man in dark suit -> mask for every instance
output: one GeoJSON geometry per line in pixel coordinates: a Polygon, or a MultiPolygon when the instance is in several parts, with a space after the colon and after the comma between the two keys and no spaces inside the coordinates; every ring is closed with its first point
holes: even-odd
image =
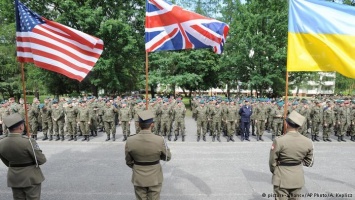
{"type": "Polygon", "coordinates": [[[240,107],[239,114],[241,117],[240,124],[241,122],[240,128],[241,126],[241,140],[243,141],[244,139],[248,141],[250,141],[249,137],[250,123],[250,118],[252,114],[252,108],[249,103],[249,100],[247,99],[246,98],[245,103],[241,108],[240,107]]]}
{"type": "Polygon", "coordinates": [[[9,130],[9,135],[0,141],[0,157],[2,161],[8,168],[7,181],[8,187],[11,187],[13,192],[13,200],[20,200],[27,199],[34,200],[39,200],[41,192],[41,184],[45,179],[39,166],[46,162],[46,156],[43,154],[35,140],[22,135],[25,128],[23,119],[20,114],[14,113],[4,118],[4,122],[9,130]]]}
{"type": "Polygon", "coordinates": [[[171,157],[171,153],[165,142],[163,137],[154,134],[150,131],[154,125],[153,120],[154,114],[149,110],[138,112],[139,121],[139,125],[141,129],[139,133],[128,138],[125,147],[125,157],[126,163],[132,170],[132,182],[134,186],[136,198],[138,200],[159,200],[163,179],[163,175],[162,168],[160,164],[160,160],[170,161],[171,157]]]}

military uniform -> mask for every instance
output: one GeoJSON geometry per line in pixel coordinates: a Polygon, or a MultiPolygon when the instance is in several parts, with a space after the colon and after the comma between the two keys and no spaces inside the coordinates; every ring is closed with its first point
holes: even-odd
{"type": "Polygon", "coordinates": [[[73,140],[76,141],[77,139],[77,121],[78,109],[75,107],[73,107],[72,102],[68,102],[68,106],[65,109],[65,113],[67,121],[66,125],[68,133],[69,133],[70,137],[69,141],[73,140]]]}
{"type": "Polygon", "coordinates": [[[32,135],[32,139],[33,137],[36,141],[37,140],[38,124],[39,108],[37,104],[33,104],[30,110],[29,111],[28,116],[29,120],[30,128],[32,135]]]}
{"type": "Polygon", "coordinates": [[[78,107],[78,113],[77,118],[79,125],[79,126],[81,133],[84,137],[82,140],[83,141],[89,141],[90,139],[89,133],[90,117],[89,109],[86,105],[86,103],[85,101],[81,101],[82,105],[78,107]]]}
{"type": "Polygon", "coordinates": [[[173,110],[173,114],[175,123],[174,126],[175,139],[174,140],[175,142],[178,138],[179,132],[181,133],[182,137],[182,141],[185,141],[185,119],[186,109],[182,102],[180,101],[178,101],[178,105],[174,107],[176,108],[174,109],[173,110]]]}
{"type": "MultiPolygon", "coordinates": [[[[12,188],[14,200],[21,200],[25,199],[38,200],[40,199],[41,191],[41,184],[45,179],[40,167],[36,164],[41,165],[46,162],[46,158],[44,154],[43,154],[35,140],[21,135],[21,132],[10,132],[8,136],[0,141],[0,157],[3,163],[8,167],[7,180],[7,185],[12,188]]],[[[23,122],[22,118],[18,113],[13,115],[9,116],[4,120],[8,127],[19,126],[18,122],[19,123],[23,122]]]]}
{"type": "Polygon", "coordinates": [[[115,140],[116,129],[115,120],[115,113],[119,112],[118,111],[111,103],[107,102],[105,106],[102,109],[102,117],[104,124],[107,137],[106,141],[110,140],[110,136],[112,133],[112,138],[114,142],[115,140]]]}
{"type": "Polygon", "coordinates": [[[273,129],[272,140],[274,140],[275,136],[280,136],[283,130],[282,129],[283,125],[283,121],[284,111],[283,104],[281,103],[279,103],[278,108],[273,110],[273,129]]]}
{"type": "Polygon", "coordinates": [[[236,130],[235,131],[236,126],[237,118],[239,110],[237,106],[233,103],[235,102],[231,102],[229,108],[228,106],[225,115],[225,119],[227,127],[227,139],[228,143],[231,139],[231,141],[234,141],[233,136],[235,134],[236,130]]]}
{"type": "Polygon", "coordinates": [[[51,115],[53,124],[53,131],[56,136],[57,136],[56,140],[60,140],[59,136],[61,136],[61,139],[63,142],[64,138],[64,129],[65,117],[63,108],[58,105],[57,102],[55,102],[51,111],[51,115]]]}
{"type": "Polygon", "coordinates": [[[337,115],[338,113],[337,119],[339,127],[338,137],[338,141],[347,141],[344,138],[348,129],[348,128],[350,124],[350,110],[346,105],[345,107],[343,103],[342,105],[339,109],[337,115]]]}
{"type": "Polygon", "coordinates": [[[166,104],[168,103],[166,101],[160,110],[159,110],[161,118],[161,126],[160,133],[164,136],[168,135],[169,142],[171,139],[171,124],[172,110],[170,106],[166,104]]]}
{"type": "Polygon", "coordinates": [[[195,111],[196,112],[197,126],[197,141],[201,140],[200,139],[201,134],[201,130],[202,128],[202,132],[204,141],[206,141],[205,134],[206,136],[207,130],[207,119],[208,111],[207,107],[204,106],[204,102],[202,100],[201,102],[201,106],[197,107],[195,111]],[[202,105],[203,103],[203,107],[202,105]]]}
{"type": "Polygon", "coordinates": [[[259,140],[263,141],[263,140],[262,136],[265,130],[266,116],[266,109],[264,105],[265,104],[259,104],[259,105],[255,107],[254,112],[255,110],[255,114],[256,132],[256,137],[257,141],[259,140]]]}
{"type": "MultiPolygon", "coordinates": [[[[275,139],[271,147],[269,161],[269,167],[272,174],[272,183],[274,187],[275,199],[300,199],[296,196],[300,194],[301,190],[305,183],[304,178],[303,165],[309,167],[313,166],[313,146],[312,141],[307,138],[303,136],[295,129],[291,129],[284,135],[275,139]]],[[[306,119],[294,111],[289,116],[287,121],[299,127],[303,125],[306,119]]]]}
{"type": "Polygon", "coordinates": [[[311,111],[310,115],[312,120],[312,141],[320,141],[318,140],[319,132],[319,128],[323,123],[323,111],[321,107],[320,106],[320,102],[316,102],[317,105],[312,108],[311,111]]]}
{"type": "Polygon", "coordinates": [[[135,126],[136,134],[138,134],[140,130],[139,124],[139,120],[138,113],[144,110],[146,108],[142,105],[144,104],[140,101],[137,102],[138,104],[134,106],[133,110],[133,114],[135,122],[135,126]]]}
{"type": "MultiPolygon", "coordinates": [[[[126,163],[132,170],[132,182],[134,186],[136,199],[141,200],[151,199],[158,200],[160,199],[160,194],[162,186],[163,179],[163,175],[162,168],[158,161],[163,160],[168,161],[171,159],[171,155],[170,150],[167,146],[163,138],[152,133],[149,127],[142,130],[137,134],[128,138],[125,147],[125,157],[126,163]]],[[[143,123],[148,124],[153,122],[153,114],[148,110],[139,113],[140,122],[143,123]]]]}
{"type": "Polygon", "coordinates": [[[132,118],[131,112],[130,108],[126,106],[128,104],[124,103],[121,105],[125,105],[119,110],[119,119],[123,134],[124,138],[123,141],[126,141],[127,137],[130,136],[130,122],[132,118]]]}
{"type": "Polygon", "coordinates": [[[222,128],[221,129],[222,119],[223,109],[219,106],[221,105],[216,105],[212,110],[212,128],[213,136],[212,141],[215,141],[216,135],[217,137],[217,141],[221,142],[220,137],[221,132],[222,128]]]}
{"type": "Polygon", "coordinates": [[[336,120],[333,108],[332,106],[328,106],[323,112],[323,141],[327,141],[331,142],[330,137],[329,139],[330,134],[334,131],[334,126],[336,122],[336,120]]]}

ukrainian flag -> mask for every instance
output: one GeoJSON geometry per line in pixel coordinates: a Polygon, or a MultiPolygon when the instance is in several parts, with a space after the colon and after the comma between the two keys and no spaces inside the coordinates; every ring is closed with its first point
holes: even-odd
{"type": "Polygon", "coordinates": [[[336,71],[347,77],[355,78],[355,7],[336,3],[318,0],[289,0],[289,7],[288,42],[287,65],[287,71],[336,71]]]}

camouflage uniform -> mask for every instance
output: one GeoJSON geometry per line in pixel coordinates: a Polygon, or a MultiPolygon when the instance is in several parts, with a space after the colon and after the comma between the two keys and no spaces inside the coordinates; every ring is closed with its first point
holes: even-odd
{"type": "Polygon", "coordinates": [[[212,110],[212,128],[213,136],[212,141],[215,141],[216,135],[217,137],[217,141],[221,142],[220,138],[221,130],[222,118],[223,110],[218,103],[212,110]]]}
{"type": "Polygon", "coordinates": [[[128,136],[130,136],[130,122],[132,118],[131,111],[129,107],[128,108],[126,103],[124,103],[123,102],[122,107],[119,111],[119,123],[121,126],[123,134],[124,139],[122,140],[125,141],[126,141],[128,136]]]}
{"type": "Polygon", "coordinates": [[[54,135],[56,135],[57,136],[56,141],[59,140],[60,140],[59,136],[60,134],[61,138],[62,142],[64,139],[64,127],[65,119],[64,112],[63,108],[58,105],[59,104],[54,103],[53,107],[51,111],[51,115],[53,124],[53,129],[54,135]]]}
{"type": "Polygon", "coordinates": [[[80,102],[82,103],[81,106],[78,107],[78,113],[77,117],[79,125],[80,130],[82,134],[85,137],[81,140],[83,141],[87,140],[88,142],[90,139],[89,134],[90,116],[89,109],[86,105],[86,102],[84,101],[80,102]]]}
{"type": "Polygon", "coordinates": [[[41,140],[46,140],[48,139],[48,135],[50,135],[50,140],[54,139],[53,138],[53,124],[51,114],[51,109],[49,105],[50,104],[46,105],[44,104],[42,108],[41,106],[40,113],[42,120],[42,129],[44,136],[45,137],[41,140]]]}
{"type": "Polygon", "coordinates": [[[115,121],[115,114],[119,111],[110,103],[112,102],[106,102],[106,105],[102,108],[101,113],[102,111],[102,117],[104,124],[107,137],[106,141],[110,140],[110,136],[112,133],[112,140],[115,141],[116,128],[115,121]]]}
{"type": "Polygon", "coordinates": [[[68,106],[65,108],[65,112],[66,118],[67,119],[66,124],[67,130],[70,136],[69,142],[70,141],[74,139],[75,142],[77,139],[77,121],[78,109],[75,107],[73,107],[71,102],[68,102],[68,106]]]}
{"type": "Polygon", "coordinates": [[[317,137],[318,137],[319,133],[319,126],[323,124],[322,119],[323,121],[323,111],[321,107],[319,102],[316,102],[317,105],[312,108],[311,111],[310,115],[312,120],[312,141],[319,141],[317,137]]]}
{"type": "Polygon", "coordinates": [[[185,141],[185,118],[186,110],[185,106],[181,105],[184,104],[180,101],[178,101],[178,104],[173,111],[173,114],[175,122],[174,127],[175,137],[174,141],[178,140],[179,130],[182,136],[182,141],[185,141]]]}
{"type": "Polygon", "coordinates": [[[334,126],[336,122],[335,114],[334,113],[333,106],[330,106],[326,108],[323,113],[323,141],[332,141],[329,138],[330,134],[334,131],[334,126]]]}
{"type": "Polygon", "coordinates": [[[207,121],[208,111],[207,107],[204,106],[204,101],[203,103],[202,101],[200,106],[196,108],[196,112],[197,126],[197,141],[201,140],[200,139],[201,134],[201,130],[202,128],[203,137],[204,141],[206,141],[205,136],[207,132],[207,121]]]}

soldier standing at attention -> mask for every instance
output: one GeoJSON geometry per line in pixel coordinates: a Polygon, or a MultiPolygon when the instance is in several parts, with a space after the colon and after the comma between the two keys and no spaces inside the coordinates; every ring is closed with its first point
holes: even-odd
{"type": "Polygon", "coordinates": [[[269,161],[269,167],[272,174],[272,183],[274,187],[274,194],[276,195],[275,199],[299,199],[298,195],[300,194],[301,190],[305,183],[304,177],[303,166],[310,167],[313,165],[313,144],[311,140],[305,137],[298,132],[298,128],[304,125],[306,118],[295,111],[292,111],[286,120],[286,134],[275,139],[271,147],[269,161]]]}
{"type": "Polygon", "coordinates": [[[312,121],[312,141],[319,141],[318,137],[319,133],[319,128],[322,123],[323,125],[323,109],[321,107],[321,102],[317,101],[315,102],[316,106],[313,107],[310,114],[312,121]]]}
{"type": "Polygon", "coordinates": [[[43,174],[39,166],[46,162],[46,156],[43,154],[35,140],[22,135],[25,128],[24,121],[20,114],[16,113],[4,118],[4,122],[9,130],[9,135],[0,141],[0,157],[3,163],[8,167],[7,180],[7,185],[12,188],[13,196],[13,200],[40,200],[41,192],[41,184],[45,179],[43,174]]]}
{"type": "Polygon", "coordinates": [[[138,112],[139,118],[139,126],[141,127],[141,131],[137,134],[128,138],[125,147],[125,159],[126,163],[132,170],[132,182],[134,186],[135,194],[137,200],[160,200],[160,193],[162,188],[163,176],[162,168],[160,164],[160,160],[170,161],[171,156],[170,150],[165,143],[164,138],[156,135],[151,132],[151,128],[154,126],[153,113],[149,110],[138,112]]]}
{"type": "Polygon", "coordinates": [[[50,140],[54,139],[53,138],[53,125],[51,115],[51,111],[49,103],[40,105],[40,113],[42,117],[42,128],[44,136],[42,140],[46,140],[48,139],[48,135],[50,135],[50,140]]]}
{"type": "Polygon", "coordinates": [[[79,127],[81,132],[84,137],[82,140],[83,141],[87,140],[86,141],[88,142],[90,140],[89,135],[89,130],[90,120],[89,109],[86,104],[86,101],[84,100],[81,101],[81,105],[78,109],[78,118],[77,116],[79,127]]]}
{"type": "Polygon", "coordinates": [[[226,111],[225,116],[227,127],[227,142],[232,141],[234,142],[233,135],[235,134],[236,130],[235,130],[237,119],[238,111],[239,111],[237,106],[235,106],[235,102],[233,101],[231,101],[229,106],[226,111]]]}
{"type": "Polygon", "coordinates": [[[280,136],[283,130],[282,131],[283,123],[284,109],[283,105],[284,106],[283,102],[278,102],[277,104],[278,108],[273,110],[273,130],[272,139],[273,141],[276,136],[280,136]]]}
{"type": "Polygon", "coordinates": [[[222,117],[223,109],[221,108],[219,103],[218,102],[212,110],[212,122],[213,120],[212,127],[213,136],[212,141],[214,142],[217,135],[217,141],[221,142],[220,138],[221,130],[222,117]]]}
{"type": "Polygon", "coordinates": [[[328,105],[328,107],[326,107],[323,113],[323,123],[324,121],[323,128],[323,141],[328,142],[326,141],[331,142],[331,141],[329,138],[330,134],[334,131],[334,126],[336,122],[335,114],[333,109],[334,105],[331,105],[333,104],[329,102],[328,105]]]}
{"type": "Polygon", "coordinates": [[[175,121],[174,131],[175,135],[175,137],[174,141],[176,141],[178,140],[179,130],[182,136],[182,141],[185,141],[185,119],[186,109],[181,100],[177,100],[177,106],[173,109],[173,113],[175,121]]]}
{"type": "Polygon", "coordinates": [[[338,142],[342,142],[340,141],[346,142],[346,140],[344,138],[346,134],[348,127],[350,124],[350,111],[347,105],[348,104],[347,100],[346,102],[341,103],[341,107],[339,109],[337,115],[338,113],[337,119],[339,128],[338,137],[338,142]]]}
{"type": "Polygon", "coordinates": [[[264,141],[262,137],[263,134],[265,130],[265,126],[267,117],[265,104],[262,100],[262,102],[256,106],[254,110],[255,114],[256,133],[256,137],[257,141],[262,140],[260,141],[264,141]]]}
{"type": "Polygon", "coordinates": [[[244,139],[248,141],[250,141],[249,137],[250,125],[250,118],[253,112],[248,100],[245,100],[245,105],[242,106],[239,111],[239,114],[241,117],[241,137],[242,142],[244,139]]]}
{"type": "Polygon", "coordinates": [[[208,111],[206,106],[205,108],[204,102],[205,104],[204,100],[201,100],[200,102],[200,106],[195,109],[197,122],[197,142],[201,141],[200,140],[201,132],[201,130],[202,128],[203,140],[206,141],[207,125],[207,119],[208,111]]]}
{"type": "Polygon", "coordinates": [[[126,138],[130,136],[130,122],[132,118],[131,111],[129,107],[127,107],[127,104],[128,103],[124,102],[120,105],[122,106],[120,110],[119,111],[119,123],[121,126],[123,134],[124,139],[122,140],[125,141],[128,139],[126,138]]]}
{"type": "Polygon", "coordinates": [[[30,109],[29,108],[28,118],[29,116],[30,129],[32,133],[32,137],[33,139],[37,140],[38,124],[39,107],[40,106],[36,103],[33,103],[30,109]]]}
{"type": "Polygon", "coordinates": [[[118,111],[111,103],[110,101],[106,101],[106,105],[102,108],[102,117],[104,124],[105,130],[107,135],[107,139],[104,141],[108,141],[110,140],[110,136],[112,133],[112,140],[115,141],[116,128],[115,121],[115,113],[119,112],[118,111]]]}
{"type": "Polygon", "coordinates": [[[56,141],[60,140],[59,134],[60,136],[61,134],[61,140],[64,141],[64,127],[65,119],[64,112],[63,108],[58,105],[58,101],[57,100],[53,100],[53,107],[51,111],[51,115],[53,123],[53,131],[56,136],[57,136],[56,141]]]}
{"type": "Polygon", "coordinates": [[[66,123],[68,134],[69,132],[70,137],[68,141],[75,140],[73,141],[77,141],[77,121],[78,109],[72,105],[72,101],[69,100],[67,103],[67,107],[65,109],[65,114],[67,118],[67,123],[66,123]]]}
{"type": "Polygon", "coordinates": [[[163,136],[169,135],[168,136],[168,140],[171,141],[171,126],[170,128],[171,122],[170,122],[171,120],[172,110],[170,106],[168,105],[169,103],[167,99],[166,100],[165,98],[164,103],[160,110],[159,110],[161,118],[161,129],[160,131],[163,136]]]}

